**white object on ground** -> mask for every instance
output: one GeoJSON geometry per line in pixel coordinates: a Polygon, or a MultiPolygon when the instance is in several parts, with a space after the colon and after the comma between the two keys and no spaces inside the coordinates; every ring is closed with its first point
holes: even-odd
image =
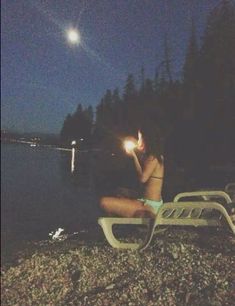
{"type": "Polygon", "coordinates": [[[53,240],[59,239],[58,240],[62,239],[62,236],[60,234],[65,230],[63,228],[59,228],[54,232],[56,233],[53,232],[49,233],[49,236],[51,236],[53,240]]]}

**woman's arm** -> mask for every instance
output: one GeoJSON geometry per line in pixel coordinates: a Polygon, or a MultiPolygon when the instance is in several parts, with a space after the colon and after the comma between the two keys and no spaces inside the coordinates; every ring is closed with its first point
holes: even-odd
{"type": "Polygon", "coordinates": [[[157,165],[157,159],[151,156],[147,158],[147,159],[144,164],[144,167],[142,168],[136,154],[133,149],[133,152],[132,150],[131,154],[133,158],[136,169],[140,182],[144,183],[147,182],[157,165]]]}

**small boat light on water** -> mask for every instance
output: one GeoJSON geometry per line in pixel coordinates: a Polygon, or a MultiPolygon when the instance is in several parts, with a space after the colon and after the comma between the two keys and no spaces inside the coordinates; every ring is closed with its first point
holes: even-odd
{"type": "Polygon", "coordinates": [[[135,149],[137,146],[135,142],[130,140],[125,140],[124,143],[124,147],[126,151],[129,151],[135,149]]]}

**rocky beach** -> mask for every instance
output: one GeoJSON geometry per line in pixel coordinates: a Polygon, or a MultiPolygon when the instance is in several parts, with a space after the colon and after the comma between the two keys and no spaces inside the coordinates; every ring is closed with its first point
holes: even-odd
{"type": "MultiPolygon", "coordinates": [[[[91,233],[83,233],[69,237],[64,236],[63,241],[51,240],[26,242],[16,249],[12,248],[2,259],[2,305],[100,305],[104,306],[125,305],[135,306],[140,305],[200,305],[229,306],[234,305],[235,295],[235,238],[227,229],[216,230],[196,229],[168,227],[165,232],[155,235],[150,246],[142,252],[116,249],[111,248],[105,240],[100,228],[91,233]]],[[[138,239],[140,234],[138,230],[130,232],[127,238],[138,239]]]]}

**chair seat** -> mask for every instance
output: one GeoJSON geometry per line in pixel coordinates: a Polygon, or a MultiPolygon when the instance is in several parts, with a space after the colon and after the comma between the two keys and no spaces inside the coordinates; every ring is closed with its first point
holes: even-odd
{"type": "Polygon", "coordinates": [[[112,246],[116,248],[124,248],[144,250],[151,241],[156,228],[159,226],[172,226],[170,225],[178,226],[209,227],[221,227],[226,225],[229,227],[233,234],[235,234],[235,226],[232,221],[232,220],[227,211],[222,205],[216,202],[194,202],[169,202],[162,205],[154,219],[148,218],[113,218],[107,217],[99,218],[98,222],[102,228],[106,238],[110,244],[112,246]],[[114,235],[112,226],[115,224],[147,225],[147,233],[145,239],[142,243],[128,243],[119,241],[114,235]]]}

